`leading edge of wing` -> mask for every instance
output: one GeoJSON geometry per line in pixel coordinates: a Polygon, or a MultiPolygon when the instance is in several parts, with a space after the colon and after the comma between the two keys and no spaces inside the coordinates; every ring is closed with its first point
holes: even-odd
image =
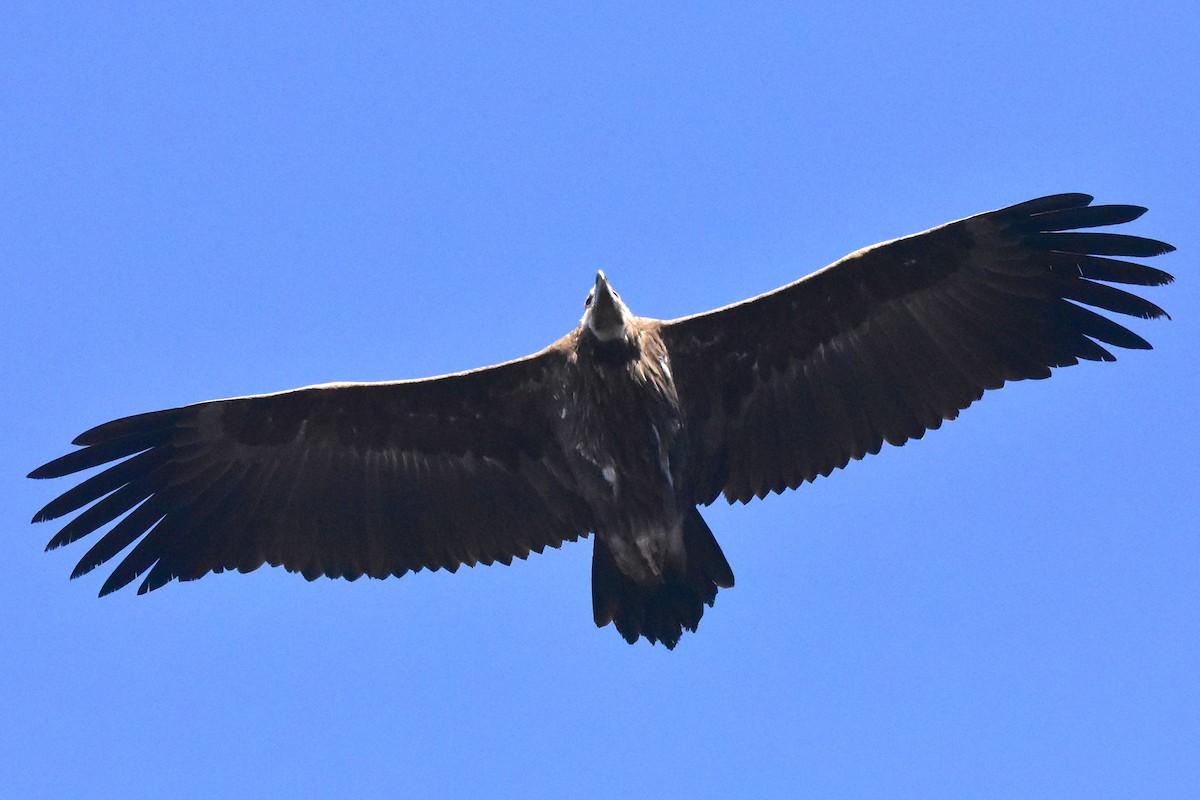
{"type": "MultiPolygon", "coordinates": [[[[1137,219],[1147,211],[1146,207],[1130,205],[1091,206],[1094,196],[1083,193],[1062,193],[1046,196],[947,222],[922,231],[879,242],[859,249],[794,281],[751,297],[726,304],[716,308],[661,321],[662,326],[685,327],[689,323],[744,307],[764,299],[771,298],[846,265],[866,254],[898,243],[915,240],[982,218],[1000,216],[1037,220],[1050,214],[1061,217],[1060,225],[1071,219],[1065,227],[1044,227],[1039,230],[1044,233],[1069,231],[1074,228],[1090,228],[1126,223],[1137,219]],[[1063,210],[1088,213],[1090,220],[1079,224],[1077,217],[1067,218],[1063,210]]],[[[1146,265],[1115,262],[1136,268],[1136,273],[1129,270],[1106,271],[1102,274],[1082,276],[1090,279],[1152,286],[1168,284],[1175,280],[1170,274],[1146,265]]],[[[1127,253],[1136,257],[1165,254],[1176,250],[1172,245],[1151,238],[1120,237],[1147,243],[1154,252],[1127,253]]],[[[1100,234],[1104,236],[1122,236],[1117,234],[1100,234]]]]}
{"type": "MultiPolygon", "coordinates": [[[[212,399],[166,409],[123,416],[87,429],[72,440],[71,444],[82,447],[92,447],[127,436],[133,431],[144,431],[169,426],[178,420],[180,414],[197,407],[224,402],[278,397],[302,392],[354,388],[401,386],[420,384],[433,384],[463,379],[484,373],[530,363],[552,352],[561,350],[568,337],[563,337],[540,351],[520,357],[486,366],[421,378],[381,381],[338,381],[315,384],[279,391],[212,399]]],[[[99,452],[93,457],[101,459],[89,464],[89,459],[78,459],[80,466],[73,466],[71,459],[84,451],[74,451],[32,470],[26,477],[33,479],[57,478],[110,461],[124,456],[114,455],[104,458],[99,452]]],[[[127,450],[123,455],[129,455],[143,448],[127,450]]],[[[130,442],[126,447],[134,447],[137,442],[130,442]]]]}

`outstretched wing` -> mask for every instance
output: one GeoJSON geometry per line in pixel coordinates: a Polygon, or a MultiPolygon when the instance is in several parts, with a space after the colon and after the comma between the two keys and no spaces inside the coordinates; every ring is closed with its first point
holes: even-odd
{"type": "Polygon", "coordinates": [[[694,466],[693,500],[710,504],[722,491],[732,503],[795,487],[880,449],[884,441],[897,445],[923,435],[1006,381],[1050,376],[1052,368],[1089,360],[1115,360],[1104,346],[1149,349],[1144,339],[1083,305],[1144,318],[1166,316],[1156,304],[1098,281],[1153,286],[1173,280],[1166,272],[1108,256],[1154,256],[1174,250],[1163,242],[1122,234],[1066,231],[1124,223],[1138,218],[1146,209],[1127,205],[1090,205],[1092,198],[1080,193],[1040,198],[861,250],[799,281],[765,295],[715,311],[664,323],[661,329],[689,426],[694,466]]]}
{"type": "Polygon", "coordinates": [[[140,539],[102,586],[101,595],[122,587],[146,572],[139,594],[177,578],[189,580],[223,569],[253,570],[265,562],[314,577],[385,577],[423,568],[455,570],[461,564],[504,562],[588,534],[590,517],[564,467],[542,401],[564,356],[553,346],[540,354],[494,367],[427,380],[371,384],[331,384],[275,394],[221,400],[124,418],[90,429],[73,442],[82,447],[32,472],[30,478],[58,477],[117,461],[48,504],[33,521],[57,518],[94,502],[50,540],[48,550],[77,540],[129,512],[84,554],[71,577],[83,575],[140,539]]]}

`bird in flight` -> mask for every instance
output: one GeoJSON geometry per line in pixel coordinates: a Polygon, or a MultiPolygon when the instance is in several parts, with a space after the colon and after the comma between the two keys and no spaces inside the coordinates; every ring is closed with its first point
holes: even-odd
{"type": "Polygon", "coordinates": [[[699,509],[723,495],[731,504],[794,488],[881,449],[921,437],[1006,381],[1048,377],[1054,367],[1115,359],[1106,346],[1149,350],[1146,340],[1087,306],[1146,319],[1167,316],[1156,304],[1108,284],[1163,285],[1173,278],[1161,270],[1117,257],[1151,257],[1174,250],[1165,242],[1124,234],[1081,230],[1132,222],[1147,209],[1129,205],[1093,205],[1090,195],[1062,194],[1039,198],[866,248],[778,290],[713,311],[668,321],[634,315],[600,271],[577,328],[536,354],[493,366],[423,380],[330,384],[201,403],[126,417],[94,427],[73,440],[79,448],[32,471],[30,478],[54,478],[104,466],[36,512],[35,523],[82,510],[48,542],[51,550],[113,525],[98,537],[71,574],[78,578],[130,548],[99,589],[103,596],[142,577],[138,592],[231,569],[248,572],[266,563],[305,575],[353,579],[512,561],[592,534],[592,605],[597,626],[611,623],[630,644],[642,637],[672,649],[735,576],[699,509]]]}

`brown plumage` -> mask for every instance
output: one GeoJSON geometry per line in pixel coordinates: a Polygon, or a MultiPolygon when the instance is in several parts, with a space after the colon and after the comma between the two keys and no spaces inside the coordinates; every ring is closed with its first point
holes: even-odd
{"type": "Polygon", "coordinates": [[[1085,306],[1145,318],[1166,316],[1155,304],[1101,282],[1154,286],[1172,281],[1166,272],[1110,256],[1152,257],[1174,249],[1162,242],[1133,236],[1076,230],[1131,222],[1146,209],[1124,205],[1092,206],[1089,195],[1069,194],[1041,198],[862,250],[779,290],[725,308],[673,321],[634,317],[599,273],[579,327],[538,354],[495,366],[426,380],[317,386],[281,393],[214,401],[119,419],[91,429],[74,440],[81,448],[38,468],[29,477],[50,478],[108,465],[37,512],[35,522],[82,510],[47,546],[67,545],[121,518],[94,543],[71,575],[78,578],[133,545],[102,586],[102,596],[142,576],[139,593],[227,568],[248,571],[267,563],[314,577],[372,577],[511,560],[594,533],[593,600],[596,624],[612,622],[630,643],[642,636],[672,647],[734,576],[697,508],[723,495],[732,503],[796,487],[864,455],[923,435],[1006,381],[1050,376],[1051,368],[1113,357],[1104,345],[1148,350],[1146,340],[1085,306]]]}

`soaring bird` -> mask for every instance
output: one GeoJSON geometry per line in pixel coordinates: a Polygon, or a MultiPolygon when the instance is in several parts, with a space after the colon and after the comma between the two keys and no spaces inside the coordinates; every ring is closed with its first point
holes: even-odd
{"type": "Polygon", "coordinates": [[[713,311],[670,321],[635,316],[599,271],[577,328],[536,354],[493,366],[423,380],[325,384],[278,393],[211,401],[112,420],[78,435],[73,451],[31,472],[30,478],[53,478],[107,465],[36,512],[35,523],[84,509],[50,540],[51,550],[107,527],[71,573],[78,578],[132,546],[99,589],[103,596],[143,576],[138,593],[223,570],[252,571],[266,562],[314,578],[402,575],[407,572],[510,561],[593,534],[592,595],[595,624],[612,624],[630,644],[642,637],[672,649],[735,576],[698,508],[724,496],[730,503],[798,487],[883,447],[921,437],[1006,381],[1049,377],[1053,368],[1114,358],[1105,345],[1149,350],[1146,340],[1086,306],[1148,319],[1167,316],[1157,305],[1106,283],[1157,286],[1173,280],[1165,271],[1111,256],[1149,257],[1174,250],[1163,242],[1124,234],[1079,231],[1137,220],[1147,209],[1128,205],[1094,205],[1087,194],[1062,194],[1035,199],[864,249],[778,290],[713,311]]]}

